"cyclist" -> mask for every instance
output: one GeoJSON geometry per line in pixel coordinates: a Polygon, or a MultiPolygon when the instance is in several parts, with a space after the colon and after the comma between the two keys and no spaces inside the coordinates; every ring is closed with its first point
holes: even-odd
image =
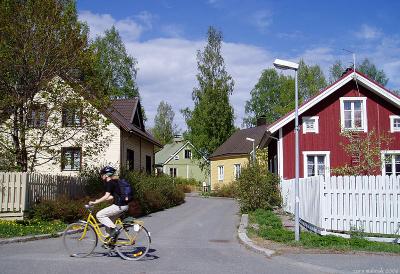
{"type": "Polygon", "coordinates": [[[100,170],[100,174],[102,179],[105,184],[105,194],[100,198],[89,202],[90,205],[94,205],[99,203],[113,199],[113,204],[97,212],[96,216],[100,223],[104,224],[106,228],[106,231],[109,235],[109,237],[114,238],[118,235],[118,230],[114,222],[122,213],[128,210],[128,206],[126,202],[122,199],[118,199],[121,195],[121,191],[118,184],[119,178],[118,176],[115,176],[116,169],[110,166],[106,166],[100,170]]]}

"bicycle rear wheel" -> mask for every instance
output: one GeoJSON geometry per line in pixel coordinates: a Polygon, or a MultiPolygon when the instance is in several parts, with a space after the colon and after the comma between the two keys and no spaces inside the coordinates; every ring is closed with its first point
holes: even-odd
{"type": "Polygon", "coordinates": [[[63,240],[64,246],[70,256],[75,257],[85,257],[92,253],[96,246],[98,241],[98,237],[93,228],[90,224],[84,223],[71,223],[66,229],[63,234],[63,240]]]}
{"type": "Polygon", "coordinates": [[[151,239],[150,234],[145,227],[138,224],[125,224],[118,237],[115,248],[116,252],[125,260],[139,260],[146,256],[148,252],[150,247],[151,239]]]}

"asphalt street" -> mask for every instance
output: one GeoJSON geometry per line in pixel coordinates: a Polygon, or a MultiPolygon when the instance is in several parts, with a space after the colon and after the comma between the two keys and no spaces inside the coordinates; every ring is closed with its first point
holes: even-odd
{"type": "Polygon", "coordinates": [[[98,247],[92,256],[85,258],[72,258],[65,253],[61,238],[48,239],[22,243],[0,245],[0,273],[112,273],[266,273],[400,273],[400,256],[361,254],[285,254],[268,258],[247,249],[237,241],[237,229],[240,219],[238,205],[234,200],[193,197],[188,197],[183,205],[150,215],[144,218],[145,224],[152,234],[152,243],[149,255],[143,261],[125,261],[116,255],[110,257],[104,249],[98,247]]]}

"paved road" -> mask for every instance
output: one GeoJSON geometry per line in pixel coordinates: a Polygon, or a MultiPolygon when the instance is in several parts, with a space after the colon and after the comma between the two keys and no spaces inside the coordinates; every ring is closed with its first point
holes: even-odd
{"type": "Polygon", "coordinates": [[[289,273],[332,273],[336,272],[367,273],[372,270],[385,271],[376,273],[400,273],[400,256],[293,254],[268,258],[248,250],[237,242],[237,228],[239,221],[238,208],[235,201],[224,199],[208,199],[192,197],[188,197],[186,203],[178,207],[156,213],[144,218],[146,225],[152,233],[152,248],[150,254],[145,260],[137,262],[124,261],[118,257],[108,257],[106,252],[99,247],[93,256],[81,259],[68,257],[65,253],[60,238],[23,243],[4,245],[0,246],[0,273],[139,273],[289,273]]]}

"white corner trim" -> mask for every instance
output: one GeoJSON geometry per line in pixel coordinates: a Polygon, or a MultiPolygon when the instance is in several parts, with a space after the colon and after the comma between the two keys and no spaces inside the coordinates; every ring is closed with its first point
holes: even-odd
{"type": "Polygon", "coordinates": [[[400,119],[400,116],[396,115],[391,115],[389,116],[390,120],[390,132],[392,133],[396,132],[400,132],[400,128],[395,128],[394,125],[394,120],[396,119],[400,119]]]}
{"type": "Polygon", "coordinates": [[[310,133],[314,133],[318,134],[319,132],[319,116],[303,116],[302,119],[302,128],[303,134],[310,133]],[[306,123],[308,121],[314,121],[314,129],[308,130],[305,125],[305,121],[306,123]]]}
{"type": "Polygon", "coordinates": [[[278,163],[279,161],[278,168],[278,173],[280,177],[281,178],[283,179],[284,174],[283,172],[284,168],[283,145],[283,137],[282,128],[279,129],[279,133],[278,148],[278,163]]]}
{"type": "Polygon", "coordinates": [[[304,151],[302,152],[303,156],[303,178],[306,178],[307,170],[307,156],[312,155],[322,155],[326,156],[325,159],[325,168],[326,176],[329,177],[330,175],[330,151],[304,151]]]}
{"type": "Polygon", "coordinates": [[[382,150],[381,153],[381,161],[382,163],[381,168],[381,172],[382,176],[385,176],[385,156],[386,154],[391,155],[396,154],[400,154],[400,150],[382,150]]]}
{"type": "Polygon", "coordinates": [[[340,118],[341,132],[343,132],[343,130],[347,130],[344,127],[344,101],[362,101],[362,110],[363,114],[362,121],[363,124],[361,129],[348,129],[350,130],[357,131],[368,132],[368,128],[367,111],[367,97],[341,97],[339,98],[340,102],[340,118]]]}

